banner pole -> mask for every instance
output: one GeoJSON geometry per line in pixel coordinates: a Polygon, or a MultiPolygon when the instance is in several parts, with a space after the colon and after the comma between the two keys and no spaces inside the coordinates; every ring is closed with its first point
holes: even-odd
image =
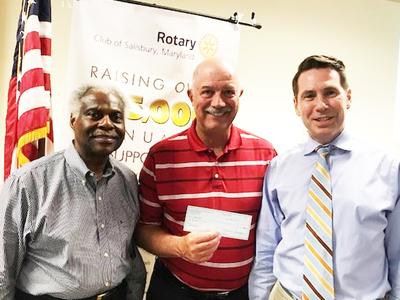
{"type": "Polygon", "coordinates": [[[245,22],[239,21],[238,14],[236,11],[232,16],[228,18],[224,18],[216,16],[185,10],[166,6],[159,5],[154,3],[152,4],[139,1],[129,0],[113,0],[115,1],[128,3],[140,5],[150,7],[167,10],[177,12],[189,14],[199,16],[205,17],[213,19],[232,23],[241,25],[248,26],[258,29],[262,29],[262,25],[255,22],[255,14],[256,13],[252,12],[251,19],[253,22],[249,23],[250,22],[245,22]]]}

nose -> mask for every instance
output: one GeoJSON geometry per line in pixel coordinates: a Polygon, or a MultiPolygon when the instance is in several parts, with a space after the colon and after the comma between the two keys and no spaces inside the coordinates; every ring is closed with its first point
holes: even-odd
{"type": "Polygon", "coordinates": [[[328,100],[322,96],[318,96],[317,98],[316,96],[316,108],[319,110],[324,110],[328,108],[329,107],[328,102],[328,100]]]}
{"type": "Polygon", "coordinates": [[[102,119],[100,119],[99,123],[99,127],[106,128],[113,128],[114,126],[114,125],[109,116],[110,115],[104,115],[102,119]]]}
{"type": "Polygon", "coordinates": [[[224,107],[226,104],[222,97],[221,96],[221,92],[219,92],[214,94],[211,102],[211,106],[216,107],[224,107]]]}

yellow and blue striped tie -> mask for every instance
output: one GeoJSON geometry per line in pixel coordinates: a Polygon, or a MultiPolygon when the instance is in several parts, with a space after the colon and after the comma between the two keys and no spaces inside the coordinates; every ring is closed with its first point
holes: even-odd
{"type": "Polygon", "coordinates": [[[333,220],[331,185],[331,180],[327,158],[329,151],[328,146],[321,146],[316,149],[318,158],[311,179],[310,185],[308,191],[308,201],[306,210],[305,249],[302,299],[307,300],[322,299],[326,300],[335,298],[334,285],[332,234],[333,220]]]}

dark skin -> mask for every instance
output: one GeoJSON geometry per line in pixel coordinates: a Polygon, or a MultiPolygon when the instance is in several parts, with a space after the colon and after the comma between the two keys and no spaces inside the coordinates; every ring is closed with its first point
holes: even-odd
{"type": "Polygon", "coordinates": [[[74,132],[74,146],[87,167],[95,173],[97,179],[100,179],[110,154],[114,151],[119,148],[124,138],[125,131],[124,116],[124,107],[122,101],[112,94],[106,94],[100,91],[88,91],[84,97],[82,97],[80,110],[78,115],[71,115],[70,120],[70,125],[74,132]]]}

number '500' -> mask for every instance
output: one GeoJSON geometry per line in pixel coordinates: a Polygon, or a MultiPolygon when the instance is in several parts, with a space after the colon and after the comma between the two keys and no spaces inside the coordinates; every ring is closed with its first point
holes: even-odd
{"type": "Polygon", "coordinates": [[[141,120],[142,123],[147,123],[150,117],[154,122],[160,124],[164,124],[171,118],[172,122],[177,126],[181,127],[187,125],[192,118],[194,118],[194,113],[188,103],[183,102],[179,102],[173,103],[171,107],[167,101],[163,99],[157,99],[151,103],[148,110],[143,108],[143,97],[139,96],[132,96],[128,99],[130,99],[131,108],[128,115],[128,119],[133,120],[141,120]]]}

